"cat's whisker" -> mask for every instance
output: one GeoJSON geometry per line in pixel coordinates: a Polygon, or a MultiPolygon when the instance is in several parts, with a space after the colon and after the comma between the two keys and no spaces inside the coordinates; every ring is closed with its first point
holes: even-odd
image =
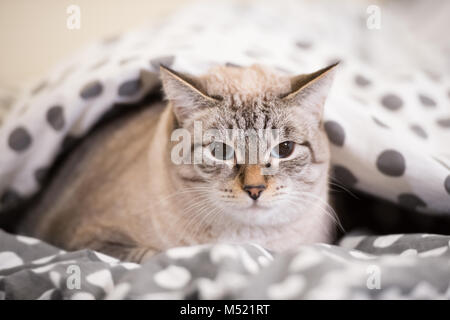
{"type": "MultiPolygon", "coordinates": [[[[337,221],[331,216],[330,215],[328,211],[322,207],[317,208],[317,202],[313,202],[307,201],[308,204],[311,204],[318,209],[321,209],[319,210],[319,214],[320,214],[324,213],[332,219],[333,223],[339,226],[337,221]]],[[[324,231],[329,229],[325,224],[324,226],[324,222],[320,220],[318,220],[318,222],[324,231]]],[[[295,202],[295,200],[289,199],[288,201],[294,205],[298,205],[298,198],[295,202]]],[[[296,230],[294,229],[291,230],[289,229],[286,231],[294,234],[295,235],[296,230]]]]}
{"type": "MultiPolygon", "coordinates": [[[[181,234],[180,232],[180,237],[181,239],[185,237],[187,233],[191,226],[197,222],[202,216],[205,211],[210,208],[210,206],[209,199],[205,199],[207,200],[202,201],[199,206],[192,207],[191,210],[196,210],[194,214],[188,218],[187,222],[183,225],[183,228],[181,234]]],[[[191,238],[195,238],[192,236],[191,234],[191,238]]]]}
{"type": "Polygon", "coordinates": [[[205,206],[208,204],[208,199],[201,199],[199,202],[196,198],[196,200],[191,200],[194,202],[188,206],[183,212],[182,214],[179,214],[177,223],[178,221],[182,219],[191,219],[197,215],[199,210],[200,210],[205,206]]]}
{"type": "Polygon", "coordinates": [[[178,196],[183,194],[194,193],[201,191],[207,191],[205,192],[211,191],[211,188],[205,187],[193,187],[191,188],[185,189],[178,191],[175,192],[159,199],[160,202],[162,202],[174,197],[178,196]]]}
{"type": "Polygon", "coordinates": [[[197,216],[196,223],[197,226],[193,228],[192,235],[192,239],[197,239],[198,234],[203,230],[202,226],[205,225],[206,228],[209,224],[205,223],[207,221],[208,217],[218,212],[217,208],[211,211],[210,208],[205,208],[201,210],[197,216]]]}
{"type": "Polygon", "coordinates": [[[189,198],[191,199],[182,200],[187,202],[188,206],[183,210],[181,214],[179,212],[176,218],[172,225],[183,225],[183,227],[179,234],[179,236],[175,243],[179,244],[186,234],[188,228],[191,223],[191,221],[195,221],[200,214],[203,209],[209,207],[209,200],[206,196],[208,194],[199,194],[199,196],[195,198],[189,198]],[[187,220],[185,223],[180,223],[181,219],[187,220]]]}
{"type": "MultiPolygon", "coordinates": [[[[177,219],[174,222],[174,224],[178,223],[180,219],[184,216],[188,214],[192,206],[200,205],[202,203],[198,201],[198,198],[206,197],[205,196],[210,193],[213,194],[213,192],[211,192],[210,188],[205,188],[208,190],[203,190],[202,193],[197,194],[197,197],[193,198],[189,198],[185,199],[183,197],[183,201],[188,202],[186,203],[190,205],[182,212],[182,215],[178,215],[177,219]]],[[[145,209],[138,210],[133,212],[133,214],[144,214],[148,212],[151,212],[153,210],[150,208],[143,208],[145,209]]],[[[185,194],[182,189],[181,193],[180,191],[179,191],[169,195],[169,197],[174,196],[178,196],[181,194],[185,194]]],[[[192,190],[188,190],[188,191],[193,192],[192,190]]]]}
{"type": "Polygon", "coordinates": [[[186,201],[192,202],[194,202],[184,209],[182,215],[189,215],[192,209],[193,210],[194,210],[200,206],[208,202],[209,200],[204,193],[203,195],[199,195],[200,200],[197,198],[193,199],[189,199],[186,201]]]}
{"type": "MultiPolygon", "coordinates": [[[[309,197],[309,200],[314,200],[314,201],[310,201],[310,203],[317,203],[316,200],[317,201],[327,209],[331,211],[331,214],[333,214],[333,218],[337,220],[337,215],[333,208],[326,202],[324,200],[317,196],[313,194],[309,193],[304,193],[298,193],[296,194],[302,197],[309,197]]],[[[306,199],[301,199],[304,200],[308,200],[306,199]]],[[[323,208],[322,206],[321,208],[323,208]]]]}
{"type": "Polygon", "coordinates": [[[211,225],[210,224],[209,221],[213,219],[216,216],[224,212],[223,211],[223,210],[217,207],[215,209],[205,214],[203,218],[199,221],[197,230],[194,234],[194,238],[196,238],[198,234],[206,230],[207,227],[211,225]]]}
{"type": "Polygon", "coordinates": [[[355,199],[359,199],[359,197],[357,196],[350,190],[337,181],[336,177],[334,177],[328,173],[327,175],[328,181],[329,184],[337,187],[345,191],[355,198],[355,199]]]}
{"type": "MultiPolygon", "coordinates": [[[[182,195],[187,195],[187,194],[196,192],[197,190],[180,190],[182,191],[177,191],[167,196],[158,199],[157,206],[162,204],[162,203],[170,198],[182,195]]],[[[194,204],[197,203],[199,197],[201,197],[205,194],[213,193],[210,188],[202,187],[202,190],[198,190],[202,192],[196,194],[197,198],[190,198],[184,199],[183,197],[183,201],[185,201],[189,203],[193,200],[194,204]]],[[[133,211],[133,214],[140,215],[140,214],[144,214],[148,212],[151,212],[152,210],[151,206],[142,209],[133,211]]],[[[184,210],[183,213],[187,213],[184,210]]]]}
{"type": "MultiPolygon", "coordinates": [[[[205,202],[209,201],[208,195],[210,195],[214,194],[210,189],[209,190],[205,190],[202,192],[195,195],[198,197],[196,197],[177,199],[174,201],[180,201],[187,202],[188,206],[183,211],[179,218],[182,218],[190,213],[191,210],[196,208],[201,205],[205,202]],[[202,201],[199,201],[199,197],[200,199],[202,201]],[[191,203],[192,201],[192,204],[188,204],[191,203]]],[[[181,195],[179,194],[181,193],[177,194],[175,195],[181,195]]]]}
{"type": "Polygon", "coordinates": [[[324,213],[333,220],[333,221],[338,227],[341,231],[345,233],[346,232],[341,222],[340,221],[338,216],[333,208],[329,206],[325,205],[325,208],[321,207],[321,212],[324,213]]]}
{"type": "MultiPolygon", "coordinates": [[[[329,216],[329,217],[333,219],[334,223],[344,232],[345,232],[345,230],[342,225],[336,212],[335,211],[328,203],[318,196],[314,194],[306,192],[303,192],[293,191],[291,196],[297,195],[301,197],[309,197],[316,201],[317,201],[325,207],[325,211],[323,207],[320,208],[329,216]]],[[[310,202],[313,203],[315,202],[310,202]]]]}

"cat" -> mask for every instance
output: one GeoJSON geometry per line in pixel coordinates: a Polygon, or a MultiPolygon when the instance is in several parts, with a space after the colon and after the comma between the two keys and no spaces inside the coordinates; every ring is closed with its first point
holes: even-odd
{"type": "Polygon", "coordinates": [[[66,250],[93,249],[124,260],[140,262],[163,250],[177,246],[219,242],[236,243],[252,242],[276,252],[293,248],[301,244],[332,241],[335,233],[334,218],[328,207],[328,175],[330,163],[329,145],[322,121],[324,105],[336,70],[335,64],[313,73],[291,77],[260,65],[244,67],[218,66],[201,76],[187,75],[161,66],[160,75],[167,103],[157,102],[139,111],[115,120],[94,133],[75,150],[57,173],[38,204],[31,211],[20,227],[22,233],[40,238],[66,250]],[[179,143],[171,138],[174,130],[181,129],[194,135],[194,123],[201,123],[203,131],[210,129],[276,129],[280,132],[279,143],[266,158],[256,163],[236,162],[237,152],[221,138],[206,145],[196,145],[189,141],[192,150],[200,150],[215,161],[177,164],[173,161],[173,149],[179,143]],[[263,169],[269,168],[276,159],[277,167],[271,174],[264,174],[263,169]]]}

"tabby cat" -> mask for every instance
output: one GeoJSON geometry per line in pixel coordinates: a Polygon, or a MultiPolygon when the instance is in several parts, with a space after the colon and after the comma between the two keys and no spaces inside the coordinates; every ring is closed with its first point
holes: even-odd
{"type": "Polygon", "coordinates": [[[160,251],[176,246],[216,242],[240,243],[252,242],[275,251],[286,250],[305,243],[332,241],[335,229],[328,203],[329,146],[322,122],[323,107],[336,69],[335,64],[310,74],[290,77],[263,66],[254,65],[249,67],[222,66],[213,68],[205,75],[196,77],[161,67],[160,74],[168,104],[160,102],[114,121],[95,132],[72,153],[56,175],[40,201],[22,224],[22,233],[40,238],[68,250],[87,248],[97,250],[124,260],[139,262],[160,251]],[[269,155],[251,163],[240,151],[249,151],[249,145],[239,149],[219,134],[222,130],[278,130],[278,145],[270,146],[269,155]],[[190,162],[173,160],[180,142],[174,138],[173,132],[180,129],[194,137],[196,124],[201,124],[201,134],[210,129],[218,130],[219,136],[201,143],[187,142],[192,155],[199,150],[210,161],[190,162]]]}

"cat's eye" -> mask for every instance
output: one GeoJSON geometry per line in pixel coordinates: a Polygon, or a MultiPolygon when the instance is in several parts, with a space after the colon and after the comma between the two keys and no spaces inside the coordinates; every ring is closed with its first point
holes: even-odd
{"type": "Polygon", "coordinates": [[[279,144],[275,147],[272,149],[271,154],[273,157],[283,159],[281,158],[286,158],[290,156],[293,152],[295,147],[295,143],[291,141],[286,141],[279,144]]]}
{"type": "Polygon", "coordinates": [[[220,142],[214,142],[209,145],[209,146],[211,153],[216,159],[223,160],[229,160],[233,158],[234,156],[234,149],[230,146],[224,143],[220,142]]]}

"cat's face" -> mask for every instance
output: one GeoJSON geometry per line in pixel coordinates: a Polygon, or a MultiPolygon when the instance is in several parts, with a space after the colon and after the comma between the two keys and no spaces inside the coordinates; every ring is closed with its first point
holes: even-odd
{"type": "Polygon", "coordinates": [[[297,216],[306,212],[312,207],[326,207],[327,178],[329,165],[329,153],[328,142],[322,126],[323,105],[332,79],[333,67],[329,67],[312,74],[292,78],[280,75],[258,66],[245,68],[222,67],[211,70],[207,75],[197,78],[179,74],[167,69],[161,69],[165,92],[172,105],[178,127],[190,133],[191,160],[194,162],[194,153],[201,154],[200,162],[172,166],[183,185],[183,189],[199,201],[198,209],[203,211],[203,215],[229,217],[236,221],[251,224],[279,224],[295,220],[297,216]],[[194,141],[194,135],[201,133],[202,141],[194,141]]]}

